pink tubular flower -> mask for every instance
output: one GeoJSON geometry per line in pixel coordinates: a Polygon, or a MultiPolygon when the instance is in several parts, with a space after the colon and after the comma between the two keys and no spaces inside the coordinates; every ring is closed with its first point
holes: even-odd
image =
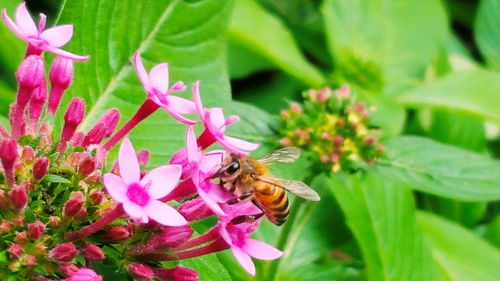
{"type": "Polygon", "coordinates": [[[69,24],[54,27],[44,30],[46,21],[46,17],[44,14],[40,14],[40,20],[37,28],[26,7],[26,5],[23,1],[17,8],[15,18],[15,22],[8,16],[5,9],[2,10],[2,17],[8,28],[20,38],[29,44],[28,53],[32,48],[31,52],[35,54],[39,54],[43,51],[47,51],[71,59],[79,61],[84,61],[88,59],[88,56],[79,56],[63,50],[59,48],[66,44],[71,39],[73,32],[73,26],[69,24]]]}
{"type": "Polygon", "coordinates": [[[266,243],[250,238],[249,237],[258,226],[259,220],[252,223],[231,224],[231,220],[236,217],[241,215],[256,214],[262,211],[250,202],[243,202],[235,205],[226,205],[225,211],[229,214],[221,219],[221,227],[219,228],[219,232],[222,237],[229,246],[233,254],[237,260],[250,275],[255,275],[255,267],[251,259],[251,257],[263,260],[273,260],[282,256],[282,252],[266,243]]]}
{"type": "Polygon", "coordinates": [[[140,57],[140,52],[135,52],[133,61],[135,68],[140,80],[141,81],[148,96],[148,99],[152,101],[160,107],[164,108],[172,117],[180,122],[191,125],[197,123],[184,117],[180,114],[189,114],[195,112],[195,107],[193,102],[186,99],[171,95],[171,93],[187,89],[182,81],[177,82],[169,89],[169,76],[168,65],[167,63],[163,63],[155,65],[148,74],[144,66],[140,57]]]}
{"type": "Polygon", "coordinates": [[[199,89],[199,80],[193,86],[193,99],[195,103],[197,112],[205,128],[205,130],[198,140],[198,143],[201,147],[203,149],[211,145],[212,143],[217,142],[227,150],[240,155],[246,155],[251,151],[257,149],[259,145],[239,139],[225,135],[225,127],[239,120],[239,117],[235,115],[229,117],[225,119],[222,108],[215,108],[205,109],[202,104],[199,89]]]}
{"type": "Polygon", "coordinates": [[[70,276],[70,277],[64,280],[69,281],[101,281],[104,279],[93,270],[88,268],[81,268],[70,276]]]}
{"type": "Polygon", "coordinates": [[[164,203],[158,200],[171,192],[176,185],[181,175],[181,166],[177,165],[166,165],[154,169],[140,179],[140,169],[136,154],[133,147],[128,138],[125,138],[120,148],[118,160],[120,173],[121,177],[111,173],[104,174],[103,181],[105,186],[112,198],[123,204],[123,208],[130,217],[137,219],[143,223],[147,223],[150,218],[161,224],[171,226],[178,226],[185,225],[187,222],[176,210],[164,203]]]}

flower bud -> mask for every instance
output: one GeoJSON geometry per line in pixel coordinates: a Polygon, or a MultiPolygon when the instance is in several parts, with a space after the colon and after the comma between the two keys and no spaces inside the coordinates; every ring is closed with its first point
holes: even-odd
{"type": "Polygon", "coordinates": [[[81,177],[84,178],[90,175],[95,170],[96,166],[95,160],[90,156],[85,154],[81,157],[80,158],[78,166],[78,171],[81,177]]]}
{"type": "Polygon", "coordinates": [[[33,250],[36,255],[45,255],[47,251],[47,245],[46,247],[43,243],[39,242],[40,243],[35,243],[33,246],[33,250]]]}
{"type": "Polygon", "coordinates": [[[161,234],[158,235],[150,239],[155,242],[155,248],[162,249],[173,248],[185,242],[192,236],[193,232],[192,228],[188,225],[183,226],[175,227],[167,227],[163,228],[161,234]]]}
{"type": "Polygon", "coordinates": [[[16,210],[20,211],[24,209],[26,207],[28,198],[25,189],[22,185],[17,185],[11,190],[11,194],[10,196],[12,203],[16,210]]]}
{"type": "Polygon", "coordinates": [[[105,255],[101,248],[93,244],[88,244],[83,247],[82,251],[85,258],[90,261],[94,261],[99,262],[104,260],[105,259],[105,255]]]}
{"type": "Polygon", "coordinates": [[[343,86],[337,90],[336,91],[335,93],[338,99],[341,100],[347,99],[349,96],[350,91],[350,87],[347,85],[345,85],[343,86]]]}
{"type": "Polygon", "coordinates": [[[101,281],[104,279],[93,270],[88,268],[83,268],[81,269],[80,269],[68,278],[67,281],[101,281]]]}
{"type": "Polygon", "coordinates": [[[297,103],[291,103],[290,106],[290,110],[298,115],[300,115],[302,112],[302,107],[297,103]]]}
{"type": "Polygon", "coordinates": [[[106,238],[110,241],[114,241],[112,242],[124,240],[130,237],[130,233],[128,229],[126,227],[120,226],[111,226],[106,232],[106,238]]]}
{"type": "Polygon", "coordinates": [[[72,60],[59,56],[53,61],[50,71],[49,77],[51,84],[51,89],[50,93],[48,109],[49,113],[53,115],[56,111],[60,103],[61,98],[63,93],[70,85],[72,81],[74,68],[72,60]]]}
{"type": "Polygon", "coordinates": [[[59,145],[58,147],[58,151],[61,152],[66,148],[66,144],[73,136],[75,132],[77,127],[82,121],[84,117],[85,113],[85,104],[83,100],[79,98],[74,98],[71,102],[64,116],[64,124],[59,145]]]}
{"type": "Polygon", "coordinates": [[[36,221],[36,222],[28,224],[28,227],[27,232],[30,239],[34,240],[38,238],[41,237],[45,230],[45,225],[39,221],[36,221]]]}
{"type": "Polygon", "coordinates": [[[0,208],[3,209],[7,208],[9,206],[10,200],[10,199],[7,193],[2,189],[0,189],[0,208]]]}
{"type": "MultiPolygon", "coordinates": [[[[16,74],[16,78],[20,86],[20,87],[24,87],[32,90],[40,86],[44,80],[44,62],[41,56],[33,55],[26,58],[20,65],[16,74]]],[[[29,100],[29,96],[26,100],[26,104],[29,100]]]]}
{"type": "Polygon", "coordinates": [[[68,200],[64,206],[64,215],[70,217],[76,216],[78,213],[82,208],[84,203],[83,196],[81,193],[76,193],[72,198],[68,200]]]}
{"type": "Polygon", "coordinates": [[[48,225],[53,228],[57,228],[60,227],[61,223],[61,219],[59,217],[55,216],[50,216],[48,221],[48,225]]]}
{"type": "Polygon", "coordinates": [[[12,244],[7,250],[7,251],[12,259],[16,259],[20,257],[23,253],[23,249],[21,245],[17,244],[12,244]]]}
{"type": "Polygon", "coordinates": [[[46,85],[45,81],[44,81],[41,86],[33,90],[30,101],[29,113],[31,129],[35,131],[37,125],[43,110],[43,107],[46,101],[46,85]]]}
{"type": "Polygon", "coordinates": [[[18,217],[13,218],[11,221],[14,227],[19,228],[24,227],[24,223],[25,221],[24,217],[20,216],[16,216],[18,217]]]}
{"type": "Polygon", "coordinates": [[[105,135],[107,131],[106,125],[103,123],[97,123],[85,136],[83,142],[82,141],[82,146],[87,147],[90,145],[95,144],[99,144],[105,137],[105,135]]]}
{"type": "Polygon", "coordinates": [[[69,242],[70,243],[63,243],[57,246],[51,250],[49,254],[50,258],[57,262],[69,262],[73,259],[75,258],[78,253],[78,251],[73,243],[69,242]]]}
{"type": "Polygon", "coordinates": [[[69,263],[61,263],[59,266],[59,272],[64,275],[64,276],[69,277],[76,273],[79,269],[75,264],[69,263]]]}
{"type": "Polygon", "coordinates": [[[186,202],[181,205],[178,209],[179,213],[187,220],[190,221],[194,221],[202,219],[214,214],[211,210],[210,210],[202,199],[198,197],[198,198],[193,199],[186,202]]]}
{"type": "Polygon", "coordinates": [[[75,219],[75,220],[79,221],[83,221],[87,218],[88,214],[88,212],[85,208],[81,208],[74,217],[75,219]]]}
{"type": "Polygon", "coordinates": [[[24,260],[23,264],[28,267],[32,267],[36,265],[37,265],[37,260],[35,256],[31,255],[25,255],[23,259],[24,260]]]}
{"type": "Polygon", "coordinates": [[[27,243],[28,242],[28,238],[27,237],[26,232],[22,231],[23,232],[16,232],[15,235],[14,241],[19,244],[23,245],[27,243]]]}
{"type": "Polygon", "coordinates": [[[11,185],[15,183],[14,172],[14,165],[18,157],[17,146],[17,142],[13,139],[2,139],[0,142],[0,156],[5,173],[8,184],[11,185]]]}
{"type": "Polygon", "coordinates": [[[35,154],[33,148],[29,146],[24,146],[22,149],[21,158],[25,164],[32,164],[35,158],[35,154]]]}
{"type": "Polygon", "coordinates": [[[280,141],[279,140],[281,146],[286,147],[291,146],[291,140],[288,138],[281,138],[280,141]]]}
{"type": "Polygon", "coordinates": [[[199,274],[194,270],[185,267],[177,266],[175,267],[170,269],[164,268],[156,269],[155,271],[155,275],[158,280],[163,281],[195,281],[199,280],[199,274]]]}
{"type": "Polygon", "coordinates": [[[9,222],[6,220],[2,220],[0,223],[0,233],[7,233],[11,231],[11,227],[9,222]]]}
{"type": "Polygon", "coordinates": [[[75,147],[78,146],[82,146],[83,140],[84,142],[85,134],[82,132],[76,132],[71,139],[71,145],[75,147]]]}
{"type": "Polygon", "coordinates": [[[35,160],[33,167],[33,171],[32,169],[33,176],[36,180],[40,180],[47,174],[49,165],[49,160],[47,157],[43,156],[35,160]]]}
{"type": "Polygon", "coordinates": [[[139,163],[145,166],[147,166],[148,163],[150,158],[150,154],[148,150],[142,150],[138,153],[137,154],[137,158],[139,163]]]}
{"type": "Polygon", "coordinates": [[[102,191],[95,189],[89,193],[89,197],[94,205],[98,205],[102,202],[103,198],[103,195],[102,191]]]}
{"type": "Polygon", "coordinates": [[[151,280],[155,276],[154,272],[151,267],[147,266],[147,265],[135,262],[128,264],[128,270],[130,274],[132,277],[141,281],[146,281],[151,280]]]}

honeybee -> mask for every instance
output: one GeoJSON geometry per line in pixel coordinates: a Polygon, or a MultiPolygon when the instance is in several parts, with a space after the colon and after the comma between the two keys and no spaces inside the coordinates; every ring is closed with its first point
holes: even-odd
{"type": "Polygon", "coordinates": [[[320,201],[319,194],[306,184],[299,181],[281,179],[271,176],[268,170],[268,165],[275,163],[289,163],[293,162],[299,158],[301,152],[299,148],[293,147],[286,147],[275,151],[258,159],[247,157],[242,157],[231,153],[224,158],[220,170],[214,174],[214,178],[218,177],[221,182],[221,186],[228,188],[231,193],[238,191],[239,197],[230,200],[225,203],[230,204],[234,204],[247,199],[251,200],[262,212],[258,214],[245,215],[234,218],[231,223],[236,224],[247,222],[252,222],[264,215],[273,223],[278,226],[282,224],[287,220],[290,210],[289,201],[286,190],[302,198],[313,201],[320,201]]]}

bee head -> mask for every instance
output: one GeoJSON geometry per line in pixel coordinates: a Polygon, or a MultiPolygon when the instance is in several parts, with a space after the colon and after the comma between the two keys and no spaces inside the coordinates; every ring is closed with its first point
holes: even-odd
{"type": "Polygon", "coordinates": [[[228,154],[222,163],[221,167],[218,172],[213,175],[212,178],[215,178],[220,177],[223,181],[227,182],[232,181],[240,174],[241,169],[241,165],[239,157],[233,154],[228,154]]]}

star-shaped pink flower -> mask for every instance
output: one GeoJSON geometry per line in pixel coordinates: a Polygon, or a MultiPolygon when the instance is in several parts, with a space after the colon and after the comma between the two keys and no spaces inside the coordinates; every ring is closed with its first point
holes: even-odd
{"type": "Polygon", "coordinates": [[[180,122],[191,125],[197,123],[181,115],[193,113],[196,111],[194,103],[192,101],[176,96],[171,95],[173,92],[186,90],[186,87],[182,81],[178,81],[169,89],[169,72],[167,63],[163,63],[155,65],[148,74],[142,62],[139,51],[134,54],[134,58],[133,60],[136,71],[140,80],[144,87],[149,99],[169,113],[172,117],[180,122]]]}
{"type": "Polygon", "coordinates": [[[225,205],[224,210],[227,215],[222,217],[220,222],[219,233],[224,240],[229,246],[235,258],[250,275],[255,275],[255,267],[251,257],[263,260],[273,260],[282,256],[283,252],[266,243],[248,237],[256,230],[256,229],[261,219],[260,219],[252,223],[231,224],[231,220],[237,216],[246,215],[257,214],[262,211],[249,201],[245,201],[234,205],[225,205]]]}
{"type": "Polygon", "coordinates": [[[225,133],[225,127],[239,120],[239,117],[235,115],[229,117],[225,119],[222,108],[203,108],[199,90],[199,80],[193,86],[193,99],[195,103],[197,112],[204,125],[205,129],[197,143],[204,149],[216,141],[226,149],[234,153],[241,155],[246,155],[250,152],[258,148],[259,144],[248,142],[243,140],[228,136],[225,133]]]}
{"type": "Polygon", "coordinates": [[[73,32],[73,25],[69,24],[54,27],[44,30],[46,22],[46,17],[44,14],[40,14],[40,18],[38,28],[29,13],[24,2],[17,7],[15,18],[15,22],[8,16],[5,9],[2,10],[2,17],[8,28],[20,38],[25,41],[28,42],[30,47],[36,49],[38,53],[45,51],[74,60],[80,61],[84,61],[88,59],[88,56],[81,56],[59,49],[71,39],[73,32]]]}
{"type": "Polygon", "coordinates": [[[120,176],[110,173],[105,174],[103,177],[104,184],[109,194],[118,202],[122,203],[125,211],[129,216],[142,222],[147,223],[151,219],[161,224],[169,226],[180,226],[188,223],[175,209],[164,203],[158,200],[171,192],[176,185],[180,177],[182,169],[180,165],[167,165],[156,168],[140,178],[140,169],[137,157],[133,147],[128,138],[124,138],[119,153],[118,160],[120,176]]]}

